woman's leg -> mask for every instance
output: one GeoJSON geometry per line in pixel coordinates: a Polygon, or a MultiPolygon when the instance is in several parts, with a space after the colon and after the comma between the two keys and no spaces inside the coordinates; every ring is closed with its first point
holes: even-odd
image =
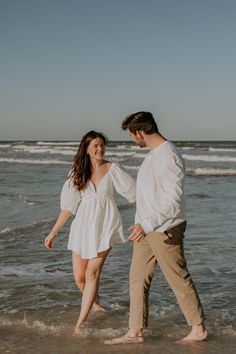
{"type": "Polygon", "coordinates": [[[72,265],[75,282],[79,289],[80,289],[81,293],[83,293],[83,291],[85,283],[85,275],[88,263],[88,261],[90,260],[81,258],[77,253],[73,252],[72,253],[72,265]]]}
{"type": "MultiPolygon", "coordinates": [[[[72,252],[72,265],[75,282],[82,294],[84,289],[85,283],[85,275],[87,268],[89,260],[90,259],[84,259],[78,254],[74,252],[72,252]]],[[[96,297],[93,306],[93,310],[96,311],[105,311],[105,309],[100,305],[99,300],[99,296],[97,292],[96,297]]]]}
{"type": "Polygon", "coordinates": [[[97,295],[99,283],[99,279],[101,272],[102,267],[110,250],[99,253],[98,257],[88,260],[87,268],[85,275],[85,284],[83,289],[83,293],[81,307],[80,315],[77,323],[75,332],[79,334],[81,325],[85,322],[94,302],[97,295]]]}

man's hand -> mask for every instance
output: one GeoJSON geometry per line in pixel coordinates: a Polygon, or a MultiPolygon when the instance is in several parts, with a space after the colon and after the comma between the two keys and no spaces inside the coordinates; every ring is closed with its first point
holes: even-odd
{"type": "Polygon", "coordinates": [[[140,224],[136,224],[134,225],[130,227],[129,226],[129,230],[132,230],[132,232],[130,236],[129,237],[130,240],[135,241],[139,241],[143,239],[146,235],[141,225],[140,224]]]}

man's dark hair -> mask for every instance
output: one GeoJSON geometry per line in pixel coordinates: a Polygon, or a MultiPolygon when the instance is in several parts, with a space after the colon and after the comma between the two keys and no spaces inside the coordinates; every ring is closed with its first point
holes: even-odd
{"type": "Polygon", "coordinates": [[[146,134],[148,135],[156,133],[159,133],[158,128],[153,116],[150,112],[141,111],[132,114],[128,116],[123,120],[122,124],[122,128],[123,130],[127,130],[127,129],[132,133],[134,133],[138,131],[142,131],[146,134]]]}

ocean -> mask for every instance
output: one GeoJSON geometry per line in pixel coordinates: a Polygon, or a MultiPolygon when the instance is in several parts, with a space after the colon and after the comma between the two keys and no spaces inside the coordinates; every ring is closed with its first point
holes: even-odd
{"type": "MultiPolygon", "coordinates": [[[[110,310],[106,313],[93,313],[89,314],[87,335],[79,338],[72,335],[80,310],[81,295],[74,282],[71,265],[71,255],[67,248],[67,241],[70,224],[66,225],[56,240],[54,250],[47,250],[43,244],[44,239],[51,228],[59,211],[59,197],[62,186],[70,168],[79,143],[74,141],[5,141],[0,143],[0,337],[0,353],[68,354],[77,353],[83,354],[122,353],[137,354],[170,353],[181,354],[236,353],[236,232],[236,142],[224,141],[193,142],[189,141],[176,142],[186,162],[186,180],[185,185],[187,218],[188,222],[185,240],[185,253],[189,269],[198,291],[207,317],[206,324],[210,336],[206,342],[184,345],[174,343],[187,334],[189,329],[172,293],[157,267],[150,292],[150,325],[145,331],[145,343],[136,345],[108,346],[103,345],[104,339],[124,334],[127,329],[129,305],[128,277],[132,251],[132,242],[116,246],[111,251],[104,266],[101,277],[99,290],[102,304],[110,310]]],[[[135,179],[139,166],[149,149],[140,149],[130,141],[110,141],[106,150],[106,159],[120,163],[135,179]]],[[[116,198],[122,217],[125,231],[133,223],[135,207],[117,193],[116,198]]]]}

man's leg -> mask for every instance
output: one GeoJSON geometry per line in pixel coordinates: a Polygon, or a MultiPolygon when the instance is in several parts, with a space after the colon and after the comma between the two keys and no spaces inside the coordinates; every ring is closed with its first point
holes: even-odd
{"type": "Polygon", "coordinates": [[[124,336],[105,341],[105,344],[116,344],[135,343],[139,343],[143,342],[142,333],[142,328],[146,327],[148,323],[148,305],[149,291],[155,268],[156,263],[156,259],[145,237],[142,241],[134,241],[133,246],[133,254],[131,266],[130,271],[130,305],[129,326],[129,330],[124,336]]]}
{"type": "Polygon", "coordinates": [[[131,266],[130,271],[130,304],[129,327],[130,329],[135,328],[142,328],[147,327],[148,323],[149,309],[148,300],[149,302],[149,292],[155,268],[157,262],[152,250],[147,241],[145,237],[142,241],[134,241],[133,250],[133,254],[131,266]]]}
{"type": "Polygon", "coordinates": [[[172,231],[169,235],[164,233],[151,233],[146,236],[149,243],[164,275],[171,288],[175,294],[178,302],[187,322],[192,328],[191,336],[183,339],[200,340],[204,339],[207,335],[204,325],[204,320],[205,318],[200,300],[190,275],[188,271],[186,261],[184,255],[183,242],[184,234],[178,226],[172,229],[172,231]]]}

